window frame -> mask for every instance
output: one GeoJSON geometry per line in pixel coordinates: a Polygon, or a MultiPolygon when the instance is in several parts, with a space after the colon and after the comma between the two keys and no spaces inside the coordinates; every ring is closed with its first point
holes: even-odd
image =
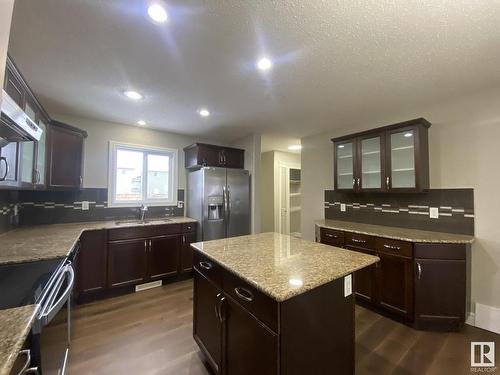
{"type": "Polygon", "coordinates": [[[143,145],[114,141],[109,141],[109,148],[108,152],[109,156],[108,165],[108,198],[107,207],[137,207],[142,205],[153,206],[177,206],[178,176],[178,149],[143,145]],[[117,161],[116,157],[118,149],[143,152],[143,178],[142,185],[143,199],[136,201],[115,201],[117,161]],[[170,157],[169,176],[169,190],[173,193],[169,200],[147,199],[147,192],[148,176],[147,163],[148,155],[164,155],[170,157]]]}

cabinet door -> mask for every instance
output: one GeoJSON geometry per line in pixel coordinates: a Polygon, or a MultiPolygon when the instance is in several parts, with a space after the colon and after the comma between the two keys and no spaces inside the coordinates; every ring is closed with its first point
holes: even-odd
{"type": "Polygon", "coordinates": [[[57,126],[51,126],[49,140],[49,159],[48,182],[51,187],[72,188],[80,188],[82,179],[83,141],[83,135],[57,126]]]}
{"type": "Polygon", "coordinates": [[[41,137],[36,146],[36,161],[34,174],[35,184],[39,187],[45,186],[46,164],[46,148],[47,130],[47,126],[45,120],[39,119],[38,126],[42,129],[42,133],[41,137]]]}
{"type": "Polygon", "coordinates": [[[230,168],[234,168],[243,169],[244,167],[244,150],[226,148],[222,150],[223,156],[223,162],[225,167],[230,168]]]}
{"type": "Polygon", "coordinates": [[[0,163],[0,185],[17,186],[19,183],[19,176],[18,159],[19,147],[21,143],[12,142],[6,145],[0,149],[0,156],[2,157],[2,161],[0,163]]]}
{"type": "Polygon", "coordinates": [[[4,88],[7,93],[21,109],[24,107],[24,99],[25,91],[21,82],[12,71],[8,67],[5,72],[5,77],[4,88]]]}
{"type": "Polygon", "coordinates": [[[356,152],[356,139],[344,141],[335,143],[335,175],[334,182],[336,190],[357,190],[357,179],[356,162],[357,157],[356,152]]]}
{"type": "Polygon", "coordinates": [[[416,259],[415,260],[415,271],[416,275],[415,286],[415,318],[417,327],[426,324],[430,325],[435,324],[448,326],[450,328],[460,328],[464,321],[465,316],[466,267],[465,260],[416,259]]]}
{"type": "Polygon", "coordinates": [[[192,270],[193,264],[193,250],[190,245],[196,241],[196,232],[187,233],[183,234],[182,238],[181,261],[181,272],[188,272],[192,270]]]}
{"type": "Polygon", "coordinates": [[[219,167],[223,166],[222,157],[222,153],[221,155],[220,149],[213,147],[205,145],[200,145],[197,147],[198,151],[198,155],[197,157],[198,161],[198,165],[202,165],[219,167]]]}
{"type": "Polygon", "coordinates": [[[388,170],[386,184],[391,190],[406,190],[411,191],[417,189],[416,146],[416,140],[418,137],[418,132],[416,127],[408,127],[387,132],[387,162],[388,170]]]}
{"type": "MultiPolygon", "coordinates": [[[[20,169],[21,183],[24,185],[30,185],[34,183],[34,176],[35,154],[35,142],[31,141],[27,142],[20,142],[20,169]]],[[[36,105],[30,100],[28,95],[24,109],[29,118],[36,124],[38,119],[37,109],[36,105]]]]}
{"type": "Polygon", "coordinates": [[[147,253],[148,247],[147,240],[128,240],[126,241],[117,241],[108,243],[108,270],[109,286],[114,287],[136,284],[146,281],[147,269],[147,253]]]}
{"type": "Polygon", "coordinates": [[[194,276],[193,315],[194,313],[193,328],[193,334],[194,338],[206,356],[211,366],[217,373],[221,373],[222,333],[222,323],[216,314],[219,304],[221,290],[195,269],[194,276]]]}
{"type": "Polygon", "coordinates": [[[377,279],[378,301],[381,306],[391,312],[406,318],[407,320],[411,320],[413,315],[413,266],[412,259],[398,256],[389,255],[378,253],[377,255],[380,259],[377,269],[378,275],[377,279]]]}
{"type": "Polygon", "coordinates": [[[178,270],[180,247],[180,237],[177,235],[151,239],[149,246],[149,275],[151,279],[158,279],[169,275],[173,275],[177,274],[178,270]]]}
{"type": "MultiPolygon", "coordinates": [[[[360,300],[368,302],[373,303],[375,302],[376,290],[376,269],[377,265],[375,264],[354,272],[354,289],[356,297],[356,300],[360,300]]],[[[372,255],[376,255],[374,251],[357,249],[349,246],[345,246],[345,248],[367,254],[372,255]]]]}
{"type": "Polygon", "coordinates": [[[106,288],[107,276],[107,260],[106,237],[106,230],[99,230],[97,231],[87,231],[83,233],[80,239],[81,245],[78,258],[77,269],[77,275],[78,279],[77,288],[79,292],[84,293],[102,290],[106,288]]]}
{"type": "Polygon", "coordinates": [[[228,297],[224,308],[225,326],[224,355],[225,359],[225,373],[229,374],[250,375],[274,375],[278,374],[278,336],[259,321],[245,309],[228,297]]]}
{"type": "Polygon", "coordinates": [[[382,133],[374,134],[358,138],[358,156],[360,173],[359,178],[359,184],[356,180],[359,189],[363,191],[380,191],[385,190],[386,186],[384,182],[385,172],[385,139],[382,133]]]}

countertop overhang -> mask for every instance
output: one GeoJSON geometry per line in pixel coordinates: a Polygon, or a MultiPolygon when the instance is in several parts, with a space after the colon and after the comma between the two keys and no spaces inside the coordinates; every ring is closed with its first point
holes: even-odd
{"type": "Polygon", "coordinates": [[[327,219],[314,221],[316,226],[330,229],[387,238],[417,243],[438,243],[461,244],[472,244],[475,236],[440,232],[426,231],[420,230],[386,226],[367,224],[361,223],[327,219]]]}
{"type": "Polygon", "coordinates": [[[275,300],[281,302],[352,273],[355,271],[375,263],[380,259],[377,257],[309,241],[277,233],[263,233],[259,234],[195,243],[191,246],[275,300]]]}

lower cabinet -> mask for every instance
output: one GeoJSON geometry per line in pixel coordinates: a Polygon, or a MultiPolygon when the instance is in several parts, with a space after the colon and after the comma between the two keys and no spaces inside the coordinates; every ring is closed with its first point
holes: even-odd
{"type": "Polygon", "coordinates": [[[108,244],[108,267],[109,287],[115,287],[141,283],[146,281],[147,277],[148,251],[148,240],[142,239],[137,240],[133,240],[113,241],[108,244]]]}
{"type": "Polygon", "coordinates": [[[95,292],[106,289],[107,283],[107,238],[105,230],[95,230],[91,231],[86,231],[81,235],[80,242],[80,248],[77,260],[77,294],[95,292]]]}
{"type": "Polygon", "coordinates": [[[177,235],[168,236],[150,239],[148,248],[149,252],[148,257],[148,277],[152,280],[159,279],[171,275],[177,274],[180,255],[180,237],[177,235]]]}
{"type": "Polygon", "coordinates": [[[190,244],[196,242],[196,232],[190,232],[188,233],[184,233],[182,237],[181,261],[181,272],[191,272],[193,265],[193,250],[190,244]]]}

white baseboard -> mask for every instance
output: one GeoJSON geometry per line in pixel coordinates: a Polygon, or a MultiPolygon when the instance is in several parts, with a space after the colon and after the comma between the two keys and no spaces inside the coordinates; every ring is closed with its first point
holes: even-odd
{"type": "Polygon", "coordinates": [[[471,312],[470,312],[467,317],[465,321],[466,324],[473,326],[475,326],[475,314],[471,312]]]}
{"type": "Polygon", "coordinates": [[[475,307],[475,326],[486,330],[500,334],[500,308],[484,305],[476,302],[475,307]]]}
{"type": "Polygon", "coordinates": [[[158,280],[160,281],[155,281],[138,285],[136,285],[135,290],[137,292],[153,288],[162,286],[162,280],[158,280]]]}

